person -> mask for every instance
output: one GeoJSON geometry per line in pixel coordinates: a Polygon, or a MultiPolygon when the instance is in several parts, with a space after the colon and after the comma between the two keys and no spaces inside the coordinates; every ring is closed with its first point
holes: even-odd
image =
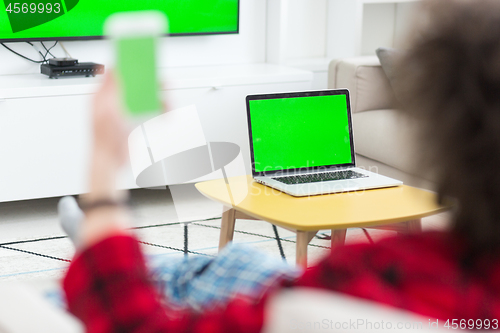
{"type": "Polygon", "coordinates": [[[398,97],[411,116],[421,123],[422,147],[436,180],[440,196],[453,198],[458,202],[450,230],[386,238],[374,244],[355,244],[337,248],[317,264],[295,279],[283,279],[257,298],[240,297],[237,293],[225,303],[199,311],[174,306],[160,294],[151,279],[137,241],[125,225],[130,218],[124,202],[124,196],[115,190],[114,176],[127,157],[125,141],[127,133],[118,100],[118,93],[112,78],[108,76],[95,100],[93,114],[94,138],[89,194],[81,198],[85,218],[78,232],[78,250],[63,282],[69,310],[82,320],[89,332],[261,332],[273,314],[268,304],[284,290],[305,287],[339,292],[406,310],[428,317],[460,322],[474,320],[472,329],[487,321],[497,328],[500,315],[500,90],[500,2],[496,0],[445,0],[423,2],[426,9],[425,29],[421,30],[402,60],[398,77],[398,97]]]}

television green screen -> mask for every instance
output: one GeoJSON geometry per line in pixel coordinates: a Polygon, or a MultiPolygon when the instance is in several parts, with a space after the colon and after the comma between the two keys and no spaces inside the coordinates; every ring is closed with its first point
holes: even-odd
{"type": "Polygon", "coordinates": [[[262,172],[302,168],[349,164],[353,163],[351,147],[351,141],[346,94],[330,95],[303,97],[265,99],[249,100],[249,115],[250,119],[254,167],[256,172],[262,172]]]}
{"type": "Polygon", "coordinates": [[[169,35],[193,35],[238,33],[239,21],[239,0],[2,0],[0,16],[0,42],[17,41],[92,39],[102,38],[104,21],[110,15],[117,12],[147,10],[159,10],[165,13],[169,20],[169,35]]]}

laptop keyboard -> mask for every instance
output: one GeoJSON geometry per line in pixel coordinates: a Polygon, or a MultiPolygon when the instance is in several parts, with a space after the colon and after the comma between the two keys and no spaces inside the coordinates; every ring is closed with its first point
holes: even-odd
{"type": "Polygon", "coordinates": [[[286,184],[290,185],[320,182],[338,180],[343,180],[365,178],[369,176],[350,170],[340,171],[312,174],[300,175],[288,176],[272,178],[273,179],[286,184]]]}

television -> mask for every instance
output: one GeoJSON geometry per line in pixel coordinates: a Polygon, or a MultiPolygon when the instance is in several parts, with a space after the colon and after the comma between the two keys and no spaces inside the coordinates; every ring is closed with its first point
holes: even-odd
{"type": "Polygon", "coordinates": [[[239,32],[239,0],[2,0],[4,6],[0,5],[0,42],[31,41],[54,41],[102,39],[104,22],[108,16],[116,12],[144,10],[158,10],[164,12],[169,20],[169,36],[183,36],[221,34],[234,34],[239,32]]]}

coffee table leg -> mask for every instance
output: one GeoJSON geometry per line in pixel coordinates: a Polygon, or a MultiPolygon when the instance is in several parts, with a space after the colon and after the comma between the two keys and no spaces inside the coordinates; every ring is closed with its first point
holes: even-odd
{"type": "Polygon", "coordinates": [[[396,226],[398,227],[397,232],[400,234],[413,234],[422,232],[421,219],[414,219],[416,220],[405,221],[407,222],[402,222],[398,225],[396,226]]]}
{"type": "Polygon", "coordinates": [[[307,267],[307,246],[309,242],[307,238],[308,238],[307,232],[301,231],[297,231],[296,240],[296,264],[305,268],[307,267]]]}
{"type": "Polygon", "coordinates": [[[346,229],[340,229],[333,230],[332,228],[331,233],[331,248],[335,248],[333,247],[344,245],[346,236],[346,229]]]}
{"type": "Polygon", "coordinates": [[[407,226],[408,233],[412,234],[413,233],[420,233],[422,232],[421,219],[414,219],[416,220],[411,220],[406,222],[407,226]]]}
{"type": "Polygon", "coordinates": [[[296,264],[305,268],[307,268],[307,247],[309,243],[312,239],[316,235],[317,231],[296,231],[296,264]]]}
{"type": "Polygon", "coordinates": [[[219,251],[226,246],[226,244],[232,241],[233,239],[235,224],[235,220],[236,210],[231,208],[227,210],[223,211],[221,222],[221,228],[219,242],[219,251]]]}

